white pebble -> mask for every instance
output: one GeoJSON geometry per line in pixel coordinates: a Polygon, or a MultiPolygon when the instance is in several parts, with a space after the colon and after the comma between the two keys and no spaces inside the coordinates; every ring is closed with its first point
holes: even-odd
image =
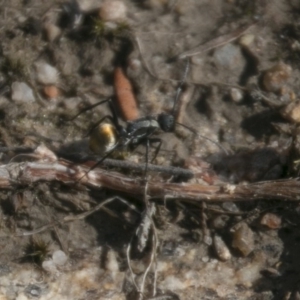
{"type": "Polygon", "coordinates": [[[129,58],[128,65],[128,69],[131,71],[133,71],[137,73],[138,72],[141,70],[142,66],[141,60],[135,58],[131,58],[130,60],[129,58]]]}
{"type": "Polygon", "coordinates": [[[204,235],[203,240],[204,243],[209,246],[213,244],[212,243],[213,241],[211,236],[209,235],[204,235]]]}
{"type": "Polygon", "coordinates": [[[55,84],[58,80],[58,71],[52,66],[44,62],[37,62],[36,64],[35,62],[36,74],[37,80],[41,83],[46,85],[49,84],[55,84]]]}
{"type": "Polygon", "coordinates": [[[209,262],[209,257],[207,256],[205,256],[201,258],[202,262],[206,263],[209,262]]]}
{"type": "Polygon", "coordinates": [[[58,271],[55,264],[54,264],[53,260],[45,260],[44,262],[43,260],[42,267],[43,269],[48,272],[54,274],[58,272],[58,271]]]}
{"type": "Polygon", "coordinates": [[[251,34],[246,34],[242,36],[239,41],[239,44],[243,46],[247,46],[246,47],[253,43],[253,42],[255,39],[255,35],[251,34]]]}
{"type": "Polygon", "coordinates": [[[26,296],[22,293],[20,294],[14,299],[19,300],[28,300],[28,297],[26,296]]]}
{"type": "Polygon", "coordinates": [[[231,254],[228,248],[223,240],[220,236],[216,235],[215,234],[213,240],[214,246],[214,248],[216,253],[218,257],[221,261],[226,261],[230,259],[231,258],[231,254]]]}
{"type": "Polygon", "coordinates": [[[105,21],[114,21],[121,20],[126,18],[126,9],[127,11],[125,4],[121,1],[105,1],[102,5],[100,9],[100,17],[105,21]]]}
{"type": "Polygon", "coordinates": [[[242,56],[239,47],[236,46],[232,44],[228,44],[224,46],[216,49],[214,53],[214,57],[217,63],[223,67],[229,68],[233,68],[240,64],[242,59],[242,56]]]}
{"type": "Polygon", "coordinates": [[[243,99],[243,94],[240,89],[235,88],[231,88],[230,90],[230,94],[231,98],[233,101],[238,103],[242,101],[243,99]]]}
{"type": "Polygon", "coordinates": [[[55,265],[61,266],[65,264],[67,260],[67,256],[66,255],[63,251],[59,250],[58,250],[54,252],[52,256],[53,261],[55,265]]]}
{"type": "Polygon", "coordinates": [[[99,0],[79,0],[81,1],[77,1],[77,3],[79,7],[81,12],[90,13],[92,11],[94,11],[100,7],[101,3],[99,0]]]}
{"type": "Polygon", "coordinates": [[[22,82],[14,82],[11,87],[12,94],[11,97],[13,101],[26,103],[27,102],[31,102],[35,101],[35,98],[32,90],[26,83],[22,82]]]}
{"type": "Polygon", "coordinates": [[[52,42],[56,40],[61,34],[61,29],[57,26],[51,23],[47,23],[44,25],[44,29],[46,33],[47,40],[50,42],[52,42]]]}
{"type": "Polygon", "coordinates": [[[175,275],[169,275],[171,276],[167,276],[161,283],[161,285],[162,289],[174,291],[175,290],[182,290],[187,288],[188,287],[186,283],[187,282],[185,282],[179,278],[174,276],[175,275]]]}
{"type": "Polygon", "coordinates": [[[235,203],[227,201],[228,202],[224,202],[222,205],[222,208],[227,211],[232,212],[237,212],[238,214],[239,210],[239,209],[235,203]]]}
{"type": "Polygon", "coordinates": [[[112,272],[117,272],[119,271],[119,267],[116,255],[114,251],[110,250],[109,252],[108,250],[106,263],[105,265],[106,269],[112,272]]]}

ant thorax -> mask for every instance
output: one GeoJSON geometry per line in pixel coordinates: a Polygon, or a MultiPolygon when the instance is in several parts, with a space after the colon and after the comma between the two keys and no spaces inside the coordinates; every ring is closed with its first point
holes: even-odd
{"type": "Polygon", "coordinates": [[[130,138],[132,143],[137,144],[135,143],[139,143],[142,139],[147,138],[153,134],[156,130],[160,128],[159,124],[154,116],[148,116],[146,117],[140,118],[136,120],[128,122],[127,124],[126,131],[128,138],[130,138]]]}

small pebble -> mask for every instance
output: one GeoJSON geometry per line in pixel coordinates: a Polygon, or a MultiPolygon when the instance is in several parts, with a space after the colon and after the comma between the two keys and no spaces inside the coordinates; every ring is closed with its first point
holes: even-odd
{"type": "Polygon", "coordinates": [[[220,215],[216,217],[212,220],[212,224],[213,228],[220,229],[225,227],[229,219],[229,216],[225,215],[220,215]]]}
{"type": "Polygon", "coordinates": [[[12,93],[11,97],[13,101],[26,103],[27,102],[31,102],[35,101],[35,98],[32,90],[26,83],[22,82],[14,82],[12,85],[11,89],[12,93]]]}
{"type": "Polygon", "coordinates": [[[213,242],[213,240],[211,236],[207,234],[205,236],[204,234],[203,241],[206,245],[211,246],[213,242]]]}
{"type": "Polygon", "coordinates": [[[106,260],[105,265],[106,270],[113,272],[117,272],[119,271],[119,267],[117,259],[116,254],[114,251],[110,250],[111,251],[108,251],[106,260]]]}
{"type": "Polygon", "coordinates": [[[54,252],[52,256],[53,262],[55,265],[60,266],[64,265],[66,263],[67,259],[68,259],[66,255],[63,251],[59,250],[58,250],[54,252]]]}
{"type": "MultiPolygon", "coordinates": [[[[28,297],[26,296],[22,293],[20,294],[14,299],[19,300],[28,300],[28,297]]],[[[5,299],[7,299],[6,297],[5,299]]]]}
{"type": "Polygon", "coordinates": [[[48,272],[53,274],[58,272],[58,271],[55,264],[54,264],[53,260],[45,260],[44,262],[43,260],[42,267],[43,269],[48,272]]]}
{"type": "Polygon", "coordinates": [[[40,62],[42,61],[35,63],[36,73],[37,79],[41,84],[48,85],[55,84],[58,80],[58,71],[52,66],[44,62],[40,62]]]}
{"type": "Polygon", "coordinates": [[[239,44],[243,46],[247,46],[246,47],[253,43],[254,39],[255,39],[255,35],[253,34],[246,34],[242,36],[239,40],[239,44]]]}
{"type": "Polygon", "coordinates": [[[290,47],[292,47],[290,48],[294,51],[299,51],[300,49],[300,45],[299,41],[296,40],[292,42],[290,47]]]}
{"type": "Polygon", "coordinates": [[[232,44],[228,44],[215,50],[214,55],[214,57],[218,64],[224,67],[229,68],[233,68],[237,65],[239,65],[242,59],[242,57],[241,52],[239,47],[232,44]]]}
{"type": "Polygon", "coordinates": [[[227,211],[232,212],[239,212],[239,208],[237,206],[234,202],[227,201],[223,203],[222,204],[222,208],[227,211]]]}
{"type": "Polygon", "coordinates": [[[276,229],[280,228],[281,224],[281,218],[275,214],[271,213],[266,213],[262,218],[260,223],[265,226],[266,226],[270,229],[276,229]]]}
{"type": "Polygon", "coordinates": [[[176,245],[175,241],[165,241],[162,246],[161,253],[162,255],[167,257],[168,256],[173,256],[176,250],[177,244],[176,245]]]}
{"type": "Polygon", "coordinates": [[[296,123],[300,123],[300,102],[296,101],[298,102],[293,102],[288,104],[285,108],[283,108],[281,112],[283,116],[292,122],[296,123]]]}
{"type": "Polygon", "coordinates": [[[30,284],[30,285],[26,287],[25,292],[28,295],[32,297],[40,297],[42,293],[42,291],[41,287],[38,286],[34,284],[30,284]]]}
{"type": "Polygon", "coordinates": [[[242,222],[244,223],[240,223],[238,228],[234,231],[233,236],[232,246],[240,251],[242,255],[246,257],[247,256],[254,250],[254,236],[253,232],[246,223],[242,222]]]}
{"type": "Polygon", "coordinates": [[[283,63],[278,63],[278,64],[265,71],[263,78],[263,85],[266,91],[277,93],[275,92],[280,92],[282,88],[283,88],[287,81],[290,77],[292,72],[292,68],[290,66],[283,63]]]}
{"type": "Polygon", "coordinates": [[[215,235],[213,239],[213,245],[216,253],[218,257],[221,261],[226,261],[230,259],[231,258],[231,254],[228,248],[223,240],[220,236],[216,235],[215,235]]]}
{"type": "Polygon", "coordinates": [[[45,145],[41,144],[34,150],[34,154],[38,156],[40,158],[38,159],[43,159],[45,161],[53,161],[51,162],[57,161],[57,156],[49,149],[45,146],[45,145]]]}
{"type": "Polygon", "coordinates": [[[98,10],[101,4],[101,1],[97,0],[79,0],[81,1],[77,1],[77,3],[81,12],[88,13],[92,12],[90,11],[95,11],[97,8],[98,10]]]}
{"type": "Polygon", "coordinates": [[[132,58],[128,60],[128,67],[127,72],[130,71],[137,73],[142,70],[142,65],[141,60],[134,58],[132,58]]]}
{"type": "Polygon", "coordinates": [[[233,101],[237,103],[241,102],[243,99],[243,94],[240,89],[235,88],[231,88],[230,91],[230,96],[233,101]]]}
{"type": "Polygon", "coordinates": [[[50,86],[45,86],[43,89],[43,91],[46,97],[50,99],[56,99],[59,95],[59,91],[57,87],[53,85],[48,85],[50,86]]]}
{"type": "Polygon", "coordinates": [[[271,278],[277,278],[281,276],[282,275],[277,269],[270,267],[265,269],[264,269],[260,272],[265,276],[271,278]]]}
{"type": "Polygon", "coordinates": [[[202,256],[202,260],[201,258],[202,262],[206,263],[209,262],[209,258],[210,260],[209,256],[204,256],[203,258],[202,256]]]}
{"type": "Polygon", "coordinates": [[[127,10],[125,4],[121,1],[105,1],[101,6],[99,14],[101,19],[105,21],[117,21],[126,19],[126,12],[127,10]]]}
{"type": "Polygon", "coordinates": [[[50,23],[46,23],[44,26],[44,28],[47,40],[50,42],[53,42],[58,39],[61,34],[61,29],[57,26],[54,24],[50,23]]]}

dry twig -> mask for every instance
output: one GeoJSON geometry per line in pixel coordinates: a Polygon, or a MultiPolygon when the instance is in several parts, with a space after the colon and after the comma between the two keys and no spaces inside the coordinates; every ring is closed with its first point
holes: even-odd
{"type": "MultiPolygon", "coordinates": [[[[261,199],[284,200],[300,201],[300,182],[299,178],[257,182],[256,183],[232,185],[226,183],[218,185],[206,185],[194,183],[172,183],[150,180],[148,183],[148,196],[152,199],[179,199],[196,203],[203,200],[208,201],[248,201],[261,199]]],[[[36,162],[14,163],[0,166],[0,188],[5,189],[12,189],[18,186],[24,186],[43,181],[58,181],[68,184],[78,184],[78,180],[89,170],[89,167],[82,165],[75,165],[69,161],[61,160],[54,162],[36,162]]],[[[99,168],[92,171],[79,182],[82,184],[94,188],[106,188],[127,193],[132,195],[139,196],[144,195],[144,187],[142,179],[132,178],[127,175],[111,171],[107,171],[99,168]]]]}

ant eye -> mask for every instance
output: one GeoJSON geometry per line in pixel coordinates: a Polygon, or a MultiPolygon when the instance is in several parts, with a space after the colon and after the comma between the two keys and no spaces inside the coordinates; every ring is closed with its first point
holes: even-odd
{"type": "Polygon", "coordinates": [[[163,113],[158,115],[158,119],[157,120],[162,130],[166,132],[170,132],[174,130],[175,122],[174,116],[169,114],[168,114],[163,113]]]}

